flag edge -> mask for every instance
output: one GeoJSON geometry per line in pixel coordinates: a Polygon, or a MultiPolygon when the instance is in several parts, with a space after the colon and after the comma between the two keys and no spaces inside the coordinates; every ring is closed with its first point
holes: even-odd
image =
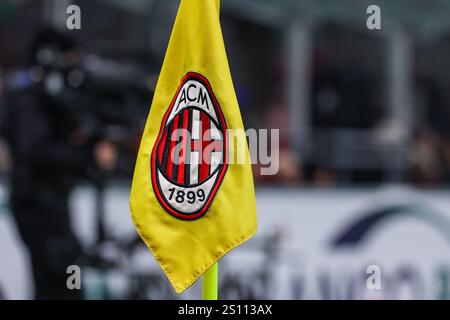
{"type": "Polygon", "coordinates": [[[257,219],[255,219],[255,223],[250,232],[241,237],[223,250],[211,260],[211,262],[206,263],[206,267],[200,269],[193,278],[187,281],[185,285],[179,285],[172,277],[171,273],[167,269],[165,265],[160,258],[156,251],[145,236],[136,220],[133,213],[133,207],[131,201],[129,201],[131,217],[134,225],[141,239],[145,244],[161,268],[171,284],[175,291],[177,295],[182,293],[193,285],[213,264],[217,262],[221,259],[228,253],[234,249],[238,247],[256,235],[258,227],[257,219]]]}

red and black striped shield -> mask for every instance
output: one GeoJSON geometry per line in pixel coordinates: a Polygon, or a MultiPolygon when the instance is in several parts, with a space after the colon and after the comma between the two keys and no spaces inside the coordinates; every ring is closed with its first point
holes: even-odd
{"type": "Polygon", "coordinates": [[[197,73],[190,72],[183,78],[171,103],[163,118],[159,135],[154,145],[151,160],[151,168],[153,189],[160,203],[168,213],[180,219],[189,220],[200,218],[206,213],[214,198],[219,188],[227,169],[227,140],[226,123],[222,111],[209,82],[206,78],[197,73]]]}

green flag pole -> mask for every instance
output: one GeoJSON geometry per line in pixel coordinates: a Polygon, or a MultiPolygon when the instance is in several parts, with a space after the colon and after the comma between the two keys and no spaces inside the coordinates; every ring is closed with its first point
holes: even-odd
{"type": "MultiPolygon", "coordinates": [[[[204,273],[202,281],[202,296],[203,300],[218,300],[218,262],[216,262],[204,273]]],[[[216,4],[220,15],[220,0],[216,0],[216,4]]]]}
{"type": "Polygon", "coordinates": [[[203,300],[218,300],[218,261],[211,266],[209,270],[204,273],[202,281],[202,294],[203,300]]]}

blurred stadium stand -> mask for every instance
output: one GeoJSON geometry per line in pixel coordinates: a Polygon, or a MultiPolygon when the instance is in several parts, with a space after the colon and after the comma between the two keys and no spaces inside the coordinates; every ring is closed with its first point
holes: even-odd
{"type": "MultiPolygon", "coordinates": [[[[280,171],[276,177],[260,176],[255,169],[261,227],[259,236],[223,262],[223,298],[449,298],[450,278],[447,240],[442,239],[440,230],[407,220],[398,224],[379,224],[372,240],[352,248],[331,246],[332,239],[343,229],[350,228],[356,219],[398,203],[392,199],[398,197],[408,212],[419,210],[424,217],[437,210],[446,222],[450,217],[447,189],[450,179],[450,92],[447,88],[450,78],[450,1],[443,0],[222,0],[221,19],[231,70],[246,128],[280,128],[281,146],[280,171]],[[385,266],[389,279],[383,293],[366,292],[362,280],[366,264],[373,262],[385,266]],[[366,9],[371,3],[381,6],[382,30],[368,30],[366,9]],[[251,277],[237,272],[248,262],[258,271],[251,277]],[[399,190],[385,187],[394,183],[404,185],[399,190]],[[345,280],[337,274],[348,268],[345,280]],[[412,291],[404,293],[402,283],[412,291]]],[[[82,66],[90,85],[82,94],[86,102],[86,124],[101,131],[120,146],[119,167],[99,186],[95,178],[86,179],[72,195],[73,214],[77,233],[86,248],[101,252],[102,260],[93,262],[86,273],[88,298],[175,298],[155,264],[149,264],[148,252],[136,241],[128,213],[128,188],[137,149],[179,1],[137,0],[2,0],[0,4],[0,106],[3,92],[9,87],[21,84],[34,32],[46,24],[64,31],[67,5],[78,4],[82,9],[82,29],[70,33],[82,47],[82,66]]],[[[6,297],[30,298],[31,294],[28,263],[4,199],[0,219],[0,250],[10,256],[9,263],[0,265],[0,282],[6,297]]],[[[6,200],[11,162],[3,142],[0,148],[0,170],[6,200]]],[[[182,298],[198,298],[197,285],[182,298]]]]}
{"type": "MultiPolygon", "coordinates": [[[[449,4],[445,1],[377,1],[382,8],[382,30],[368,30],[365,25],[370,0],[318,1],[222,0],[222,22],[236,88],[247,127],[283,127],[282,134],[283,147],[297,154],[297,159],[292,165],[301,173],[299,182],[316,184],[324,176],[336,184],[395,182],[447,183],[449,161],[447,141],[450,97],[445,87],[449,74],[443,71],[448,64],[449,4]],[[436,140],[437,147],[428,146],[440,169],[437,177],[422,159],[420,143],[426,140],[436,140]]],[[[150,92],[155,83],[177,7],[178,1],[81,1],[74,1],[84,9],[82,31],[73,33],[87,54],[85,62],[103,80],[125,82],[150,92]]],[[[26,60],[24,53],[32,35],[31,30],[45,21],[64,28],[66,15],[62,14],[70,1],[10,1],[3,2],[2,54],[0,58],[4,75],[26,60]],[[14,34],[24,35],[18,40],[14,34]]],[[[276,180],[269,183],[283,183],[283,174],[276,180]]],[[[143,93],[140,97],[149,101],[152,97],[143,93]]],[[[128,100],[137,101],[138,97],[130,96],[128,100]]]]}

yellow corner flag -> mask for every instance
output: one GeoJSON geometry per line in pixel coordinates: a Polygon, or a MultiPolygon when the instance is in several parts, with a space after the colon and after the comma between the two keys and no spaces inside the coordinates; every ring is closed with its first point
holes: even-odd
{"type": "Polygon", "coordinates": [[[256,232],[257,226],[253,180],[246,139],[236,146],[235,139],[244,129],[229,69],[219,19],[219,0],[182,0],[179,9],[155,92],[150,112],[143,135],[137,159],[131,192],[130,203],[134,223],[140,235],[179,294],[191,285],[226,253],[247,240],[256,232]],[[236,151],[244,153],[245,161],[233,161],[236,151]]]}

